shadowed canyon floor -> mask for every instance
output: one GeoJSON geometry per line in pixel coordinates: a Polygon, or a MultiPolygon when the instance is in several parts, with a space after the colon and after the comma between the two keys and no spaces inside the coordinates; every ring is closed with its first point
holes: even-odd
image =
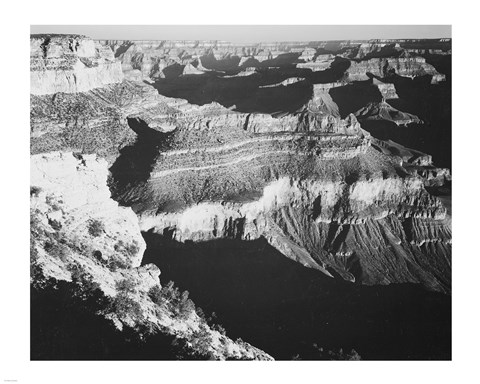
{"type": "Polygon", "coordinates": [[[324,356],[314,345],[329,350],[349,352],[353,348],[364,359],[451,359],[451,296],[427,291],[414,284],[397,284],[369,287],[335,281],[314,270],[303,267],[287,259],[262,239],[251,241],[227,240],[183,244],[164,239],[161,235],[143,233],[148,246],[142,263],[155,263],[162,271],[163,281],[174,280],[181,288],[189,290],[191,296],[206,312],[216,312],[218,322],[224,326],[233,337],[240,337],[264,350],[277,359],[290,359],[297,355],[302,359],[317,359],[324,356]]]}

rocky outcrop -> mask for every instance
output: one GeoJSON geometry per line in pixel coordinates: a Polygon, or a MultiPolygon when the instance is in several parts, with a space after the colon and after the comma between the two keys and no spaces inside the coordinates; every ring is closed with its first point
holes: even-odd
{"type": "Polygon", "coordinates": [[[185,340],[187,352],[193,355],[197,353],[207,354],[214,359],[230,359],[273,360],[268,354],[244,342],[235,342],[220,332],[212,329],[192,308],[180,317],[173,306],[160,303],[152,291],[160,294],[161,286],[159,280],[160,272],[156,266],[151,264],[140,266],[145,247],[136,216],[130,208],[119,207],[111,198],[107,183],[108,168],[105,160],[97,159],[95,155],[85,156],[75,156],[71,153],[52,152],[48,154],[33,155],[31,159],[31,255],[36,277],[34,284],[41,287],[51,281],[83,281],[84,296],[93,295],[87,288],[97,286],[108,304],[97,315],[112,321],[119,330],[130,327],[147,339],[151,333],[162,332],[174,336],[179,340],[185,340]],[[199,334],[210,341],[204,345],[195,337],[199,334]]]}
{"type": "Polygon", "coordinates": [[[190,63],[188,63],[183,69],[182,75],[197,75],[205,73],[204,71],[200,70],[192,64],[190,63]]]}
{"type": "Polygon", "coordinates": [[[379,90],[384,100],[393,99],[397,99],[398,97],[397,93],[396,92],[395,85],[391,83],[385,83],[377,79],[373,78],[372,81],[373,85],[375,85],[379,90]]]}
{"type": "Polygon", "coordinates": [[[299,60],[303,60],[307,62],[310,61],[312,61],[314,57],[315,57],[317,53],[316,49],[311,47],[307,47],[301,51],[301,55],[299,56],[299,60]]]}
{"type": "Polygon", "coordinates": [[[304,78],[294,77],[290,77],[292,78],[287,78],[287,79],[279,83],[266,85],[261,86],[258,88],[268,88],[282,86],[286,86],[300,82],[305,80],[304,78]]]}
{"type": "Polygon", "coordinates": [[[140,118],[148,123],[151,128],[163,132],[168,132],[175,128],[171,118],[167,118],[168,106],[153,88],[143,83],[125,81],[84,92],[76,93],[58,93],[51,95],[30,95],[30,108],[31,152],[36,153],[63,150],[77,151],[83,153],[95,153],[106,158],[109,162],[113,162],[118,155],[121,148],[134,142],[136,136],[128,124],[128,118],[140,118]]]}
{"type": "Polygon", "coordinates": [[[54,94],[60,92],[69,93],[84,92],[110,84],[121,82],[123,78],[121,66],[114,58],[111,50],[85,36],[61,35],[33,35],[30,40],[30,93],[36,95],[54,94]]]}
{"type": "Polygon", "coordinates": [[[378,103],[370,103],[366,106],[355,113],[355,115],[360,121],[373,120],[380,120],[389,121],[394,123],[399,126],[402,125],[407,125],[411,123],[421,123],[422,121],[417,116],[404,112],[398,110],[393,107],[385,101],[378,103]]]}
{"type": "Polygon", "coordinates": [[[428,75],[432,76],[432,83],[436,83],[445,80],[445,76],[437,72],[435,68],[426,62],[425,58],[421,57],[402,57],[392,58],[374,58],[362,61],[352,61],[350,66],[347,71],[348,77],[350,81],[360,81],[369,80],[367,73],[383,78],[396,74],[400,76],[413,78],[416,77],[428,75]]]}
{"type": "Polygon", "coordinates": [[[385,56],[396,56],[403,51],[399,43],[371,42],[366,43],[362,43],[358,48],[357,55],[356,53],[355,59],[364,59],[372,57],[385,56]]]}
{"type": "Polygon", "coordinates": [[[306,107],[308,111],[334,117],[340,117],[339,109],[337,104],[333,100],[329,93],[330,89],[338,87],[345,85],[341,83],[330,83],[328,84],[313,84],[313,94],[311,100],[308,102],[306,107]]]}
{"type": "Polygon", "coordinates": [[[65,237],[76,240],[78,248],[83,250],[85,255],[99,258],[106,262],[118,263],[127,267],[136,267],[140,266],[143,253],[146,247],[139,230],[137,218],[130,208],[119,207],[118,203],[110,198],[110,192],[107,186],[108,169],[106,160],[99,159],[94,155],[76,155],[64,152],[53,152],[31,156],[31,208],[39,219],[43,219],[42,225],[46,227],[50,226],[51,232],[58,228],[65,237]],[[130,249],[129,253],[121,253],[116,246],[121,242],[124,249],[130,249]]]}
{"type": "Polygon", "coordinates": [[[314,72],[321,71],[328,69],[333,61],[335,60],[335,56],[331,54],[324,54],[322,55],[318,55],[315,59],[314,61],[307,61],[303,63],[299,63],[295,65],[297,66],[295,67],[305,69],[309,69],[314,72]]]}
{"type": "Polygon", "coordinates": [[[419,151],[409,148],[407,148],[391,140],[379,140],[375,138],[372,138],[372,145],[378,150],[387,155],[399,157],[401,160],[403,166],[403,162],[408,163],[414,165],[424,166],[428,166],[432,165],[432,157],[429,155],[419,151]]]}
{"type": "Polygon", "coordinates": [[[179,241],[202,241],[220,238],[254,239],[262,236],[285,255],[309,267],[317,269],[330,276],[340,276],[347,280],[370,284],[386,284],[394,282],[420,282],[431,289],[449,291],[449,275],[431,272],[431,266],[439,263],[448,269],[450,236],[448,231],[439,232],[434,243],[435,250],[412,247],[404,232],[403,223],[411,218],[419,218],[436,225],[441,225],[447,214],[441,203],[424,190],[422,179],[414,176],[398,177],[394,165],[371,149],[350,159],[340,160],[339,156],[313,163],[305,159],[296,166],[292,158],[285,165],[280,158],[258,161],[247,167],[231,163],[223,170],[217,168],[212,172],[205,168],[179,170],[182,174],[153,173],[144,191],[137,190],[137,197],[144,195],[146,200],[136,200],[142,230],[159,233],[179,241]],[[372,174],[372,178],[355,180],[349,171],[359,166],[358,161],[366,167],[362,173],[372,174]],[[263,184],[255,179],[255,174],[277,174],[279,178],[263,184]],[[186,190],[193,194],[194,204],[181,204],[182,194],[186,190]],[[247,195],[250,189],[252,195],[247,201],[241,202],[238,197],[247,195]],[[215,190],[221,183],[223,196],[215,196],[215,190]],[[384,164],[383,170],[378,168],[379,161],[384,164]],[[301,169],[309,172],[300,176],[301,169]],[[400,258],[401,266],[394,267],[400,258]],[[226,187],[225,180],[229,180],[230,187],[226,187]],[[352,240],[345,233],[352,233],[352,240]],[[375,233],[375,237],[366,234],[375,233]]]}

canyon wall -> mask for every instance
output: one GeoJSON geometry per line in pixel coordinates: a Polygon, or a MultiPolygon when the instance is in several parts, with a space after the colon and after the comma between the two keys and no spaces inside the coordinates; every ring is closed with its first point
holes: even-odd
{"type": "Polygon", "coordinates": [[[160,284],[160,270],[153,264],[141,265],[146,245],[141,234],[138,219],[131,208],[121,206],[111,198],[109,166],[117,159],[122,150],[135,142],[138,134],[129,125],[129,120],[141,119],[148,124],[148,130],[161,135],[178,127],[172,123],[171,115],[179,112],[169,105],[169,99],[161,97],[153,88],[145,84],[124,80],[119,61],[115,61],[111,50],[83,36],[33,36],[31,42],[31,184],[30,190],[31,252],[31,275],[32,289],[39,294],[66,284],[74,288],[72,301],[78,298],[85,301],[96,297],[101,311],[93,314],[110,322],[120,331],[132,332],[140,340],[159,334],[171,336],[181,347],[180,353],[191,358],[272,360],[271,356],[241,340],[234,341],[227,337],[224,330],[212,327],[186,294],[160,284]]]}
{"type": "Polygon", "coordinates": [[[61,35],[33,35],[30,41],[30,72],[31,94],[38,95],[52,94],[60,92],[68,93],[85,92],[109,84],[121,82],[124,77],[120,65],[114,58],[111,50],[85,36],[61,35]]]}
{"type": "Polygon", "coordinates": [[[186,350],[193,355],[200,352],[200,345],[195,345],[195,334],[201,334],[210,340],[207,346],[202,346],[201,353],[208,354],[214,359],[249,359],[272,360],[271,356],[247,343],[234,342],[222,333],[211,328],[193,309],[179,318],[175,308],[155,302],[152,295],[153,289],[159,292],[162,287],[159,282],[160,270],[153,264],[140,266],[146,245],[141,235],[137,217],[130,208],[121,207],[111,198],[107,183],[108,168],[105,160],[97,159],[95,155],[75,155],[65,152],[46,153],[31,156],[31,184],[30,195],[31,217],[31,253],[32,267],[35,271],[32,277],[35,286],[46,286],[50,280],[73,282],[83,279],[84,290],[96,286],[111,304],[102,309],[101,316],[112,321],[119,330],[129,327],[135,329],[141,337],[148,338],[145,329],[150,333],[163,332],[186,341],[186,350]]]}
{"type": "MultiPolygon", "coordinates": [[[[221,41],[117,41],[106,40],[98,43],[111,48],[115,52],[115,56],[122,64],[122,69],[128,79],[134,80],[162,78],[169,76],[200,74],[211,71],[239,73],[249,67],[276,67],[293,64],[299,69],[304,69],[314,72],[320,72],[329,68],[336,57],[342,57],[351,61],[351,67],[347,72],[349,81],[368,80],[367,73],[382,77],[394,72],[401,76],[413,77],[427,75],[431,75],[434,84],[445,80],[445,76],[439,72],[421,56],[421,51],[406,47],[416,47],[414,40],[393,41],[384,40],[358,41],[345,41],[334,44],[322,41],[265,43],[253,44],[237,44],[221,41]]],[[[437,42],[425,40],[416,45],[436,46],[437,42]]]]}
{"type": "Polygon", "coordinates": [[[82,267],[112,300],[122,295],[117,286],[124,279],[132,279],[136,288],[127,296],[141,306],[137,317],[111,311],[107,316],[118,328],[148,325],[188,341],[204,327],[212,341],[207,348],[214,358],[272,359],[269,355],[246,343],[234,341],[205,325],[195,311],[180,322],[170,308],[158,308],[148,295],[153,286],[161,289],[158,269],[150,264],[140,266],[145,245],[140,230],[174,242],[202,242],[217,239],[253,240],[262,237],[285,256],[334,279],[368,285],[406,283],[420,284],[433,291],[451,292],[451,213],[430,191],[451,182],[449,169],[436,168],[430,155],[389,140],[379,140],[364,129],[371,121],[400,129],[422,120],[412,113],[401,111],[406,85],[393,83],[392,76],[426,78],[433,88],[443,77],[424,57],[404,53],[421,43],[412,41],[324,42],[236,45],[225,42],[109,41],[95,42],[81,36],[31,36],[31,215],[35,263],[47,277],[71,282],[73,264],[82,267]],[[215,93],[240,93],[244,99],[194,99],[191,94],[207,92],[211,87],[215,93]],[[167,88],[183,93],[186,97],[167,97],[167,88]],[[250,99],[255,108],[249,108],[236,102],[250,99]],[[292,95],[293,108],[285,102],[286,95],[292,95]],[[258,106],[267,99],[265,109],[258,106]],[[216,89],[217,80],[225,81],[216,89]]]}

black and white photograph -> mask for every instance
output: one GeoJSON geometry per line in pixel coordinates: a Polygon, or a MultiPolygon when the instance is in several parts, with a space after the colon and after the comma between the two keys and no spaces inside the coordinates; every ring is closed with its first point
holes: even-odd
{"type": "MultiPolygon", "coordinates": [[[[406,381],[377,372],[372,363],[409,362],[446,365],[451,373],[456,342],[453,323],[463,321],[451,311],[463,302],[452,295],[463,276],[453,275],[459,258],[475,258],[475,249],[458,252],[451,224],[469,208],[452,203],[452,183],[463,175],[454,164],[452,132],[463,132],[462,141],[474,127],[474,110],[468,108],[470,127],[454,123],[452,92],[457,82],[473,83],[474,72],[457,74],[455,25],[440,18],[438,23],[363,23],[327,23],[321,16],[316,23],[185,23],[130,24],[68,23],[48,17],[24,26],[23,44],[29,47],[29,58],[20,64],[28,89],[20,89],[30,111],[21,111],[31,127],[16,125],[28,142],[29,162],[25,159],[30,195],[16,189],[29,216],[29,251],[17,252],[25,297],[22,317],[22,365],[32,371],[27,379],[19,369],[1,375],[4,382],[57,382],[51,364],[75,364],[62,375],[87,382],[144,382],[147,377],[120,373],[148,367],[168,372],[168,380],[183,382],[182,373],[200,367],[199,380],[232,369],[237,380],[243,370],[262,369],[266,375],[247,379],[254,382],[283,381],[267,373],[282,367],[292,372],[308,367],[310,374],[299,374],[298,381],[321,379],[313,375],[336,368],[337,382],[342,382],[342,372],[358,368],[370,373],[369,383],[406,381]],[[120,375],[107,378],[105,370],[120,375]]],[[[455,98],[475,97],[455,91],[455,98]]],[[[475,306],[476,294],[471,290],[470,304],[475,306]]]]}
{"type": "MultiPolygon", "coordinates": [[[[30,38],[31,114],[31,359],[95,359],[334,360],[451,359],[451,67],[452,43],[448,26],[430,26],[440,38],[299,41],[240,43],[218,40],[98,40],[82,34],[48,33],[49,26],[33,26],[30,38]]],[[[246,27],[237,26],[239,36],[246,27]]]]}

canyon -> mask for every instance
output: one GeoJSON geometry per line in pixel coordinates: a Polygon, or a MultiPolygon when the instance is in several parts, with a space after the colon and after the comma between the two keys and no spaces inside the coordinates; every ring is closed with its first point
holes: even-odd
{"type": "Polygon", "coordinates": [[[97,41],[78,35],[31,35],[31,250],[35,254],[32,281],[37,296],[51,289],[52,279],[76,289],[87,281],[94,285],[93,293],[110,302],[94,313],[115,329],[132,332],[153,346],[160,334],[178,340],[172,345],[183,345],[182,358],[241,359],[354,359],[359,354],[364,359],[448,359],[451,352],[451,206],[447,204],[451,186],[451,40],[425,40],[261,43],[248,45],[216,41],[97,41]],[[180,316],[167,297],[159,301],[158,294],[171,295],[170,280],[187,293],[178,306],[191,299],[216,316],[226,333],[195,308],[180,316]],[[437,320],[422,310],[422,316],[408,312],[423,307],[441,315],[437,320]],[[134,309],[135,315],[117,308],[119,297],[134,309]],[[398,350],[381,341],[391,338],[398,343],[398,350]],[[394,326],[405,328],[408,336],[402,339],[394,326]],[[358,323],[358,333],[344,331],[358,323]],[[343,301],[341,315],[335,308],[343,301]],[[368,343],[369,334],[378,344],[368,343]]]}

